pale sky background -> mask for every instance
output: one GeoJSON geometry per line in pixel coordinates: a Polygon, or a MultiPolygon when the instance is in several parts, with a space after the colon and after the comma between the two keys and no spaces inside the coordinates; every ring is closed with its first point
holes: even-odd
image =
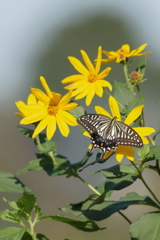
{"type": "MultiPolygon", "coordinates": [[[[28,162],[34,159],[36,150],[33,145],[32,140],[26,138],[20,133],[16,127],[19,123],[19,118],[13,115],[16,110],[14,102],[20,100],[26,101],[31,86],[40,87],[38,80],[40,75],[47,72],[47,65],[43,68],[45,61],[49,62],[51,53],[52,56],[51,46],[59,47],[57,53],[55,48],[54,63],[50,62],[50,69],[54,72],[60,75],[58,81],[62,80],[69,66],[67,56],[72,54],[73,49],[76,57],[80,57],[79,50],[82,48],[91,54],[89,47],[93,43],[87,35],[82,36],[84,41],[82,44],[77,42],[77,36],[81,35],[81,30],[86,27],[90,26],[96,17],[102,15],[116,21],[120,20],[124,25],[125,39],[123,43],[120,41],[116,31],[105,33],[105,39],[98,39],[98,31],[93,28],[93,42],[94,50],[93,57],[96,53],[97,47],[109,39],[113,39],[115,49],[105,49],[108,50],[116,50],[126,43],[131,44],[126,40],[130,39],[135,43],[131,48],[136,48],[144,43],[149,43],[145,51],[152,51],[148,58],[149,73],[151,77],[144,86],[144,96],[148,98],[146,110],[147,124],[156,128],[160,128],[159,113],[159,104],[160,98],[159,94],[160,78],[153,75],[159,70],[160,42],[160,32],[159,28],[160,16],[159,12],[160,4],[158,0],[149,1],[147,0],[101,0],[97,1],[91,0],[65,0],[54,1],[48,0],[31,0],[25,1],[13,0],[1,1],[0,14],[0,44],[1,48],[0,61],[0,87],[1,91],[0,96],[1,120],[0,128],[1,132],[1,138],[0,145],[2,158],[1,159],[1,170],[15,174],[17,170],[26,166],[28,162]],[[56,42],[64,36],[68,36],[73,40],[74,44],[73,48],[68,42],[64,43],[64,49],[59,46],[56,42]],[[70,36],[74,31],[77,35],[70,36]],[[19,154],[19,145],[21,150],[19,154]]],[[[42,207],[44,215],[60,213],[57,209],[69,202],[76,202],[81,200],[91,193],[88,189],[76,180],[70,179],[68,180],[64,177],[49,177],[44,171],[38,172],[31,172],[18,176],[28,187],[33,188],[39,198],[38,203],[42,207]]],[[[108,239],[119,240],[129,239],[128,230],[128,224],[117,214],[114,215],[99,225],[108,228],[102,232],[90,233],[84,234],[64,224],[53,222],[41,225],[37,230],[45,234],[51,239],[57,239],[66,238],[80,240],[97,239],[98,237],[102,240],[108,239]],[[115,232],[115,225],[122,226],[115,232]],[[60,231],[62,226],[65,231],[60,231]]],[[[68,155],[73,163],[81,159],[80,153],[86,151],[88,142],[85,138],[84,144],[73,146],[73,157],[71,143],[65,139],[59,137],[57,132],[54,140],[63,144],[59,149],[60,153],[64,154],[70,148],[68,155]]],[[[103,167],[98,165],[88,169],[81,174],[84,178],[95,186],[103,180],[102,176],[88,176],[89,173],[103,167]]],[[[139,184],[119,193],[115,193],[115,199],[125,195],[127,191],[136,191],[141,195],[148,194],[146,190],[142,188],[138,188],[139,184]]],[[[6,197],[11,201],[16,199],[21,195],[1,193],[0,198],[0,210],[3,210],[8,206],[3,203],[2,197],[6,197]]],[[[145,211],[143,206],[142,209],[132,207],[126,212],[134,222],[137,218],[136,211],[145,211]]],[[[158,180],[156,176],[152,176],[153,173],[147,172],[148,180],[151,185],[158,180]]],[[[79,131],[72,133],[69,139],[73,142],[76,136],[77,143],[79,131]]],[[[116,163],[115,161],[105,164],[105,168],[116,163]]],[[[154,191],[159,188],[155,186],[154,191]]],[[[5,226],[3,222],[1,227],[5,226]]],[[[111,22],[107,22],[108,26],[111,22]]]]}

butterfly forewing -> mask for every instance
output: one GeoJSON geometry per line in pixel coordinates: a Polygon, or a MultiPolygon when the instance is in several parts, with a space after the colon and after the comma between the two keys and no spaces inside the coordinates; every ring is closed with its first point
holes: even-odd
{"type": "Polygon", "coordinates": [[[102,150],[101,160],[102,160],[106,152],[111,151],[109,150],[114,150],[119,146],[130,146],[137,147],[139,148],[143,146],[142,140],[140,137],[132,128],[125,124],[121,122],[116,122],[116,118],[110,119],[110,118],[103,115],[95,114],[87,114],[82,116],[77,119],[77,122],[88,131],[91,136],[92,150],[95,148],[98,148],[102,150]]]}

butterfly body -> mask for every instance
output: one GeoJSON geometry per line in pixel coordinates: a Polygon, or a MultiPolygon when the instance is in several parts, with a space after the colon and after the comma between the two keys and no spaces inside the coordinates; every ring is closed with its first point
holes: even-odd
{"type": "Polygon", "coordinates": [[[100,149],[102,150],[102,154],[100,160],[104,160],[103,159],[106,153],[112,150],[114,150],[119,146],[128,146],[135,147],[139,148],[143,146],[143,143],[141,138],[136,131],[135,131],[130,127],[122,122],[116,121],[116,117],[115,117],[111,119],[110,118],[103,115],[95,114],[87,114],[82,116],[77,119],[78,124],[85,128],[88,133],[89,131],[90,137],[91,135],[90,141],[91,139],[92,147],[91,152],[96,148],[100,149]]]}

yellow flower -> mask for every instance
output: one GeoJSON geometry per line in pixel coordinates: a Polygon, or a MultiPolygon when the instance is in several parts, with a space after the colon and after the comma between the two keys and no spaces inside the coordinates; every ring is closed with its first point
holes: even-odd
{"type": "Polygon", "coordinates": [[[120,62],[125,60],[130,57],[141,56],[151,53],[152,52],[140,53],[148,44],[144,44],[139,47],[138,48],[131,51],[130,50],[130,46],[127,44],[124,45],[122,45],[122,47],[118,50],[116,52],[112,51],[108,52],[109,51],[101,51],[106,55],[107,55],[108,58],[106,59],[102,59],[101,62],[103,64],[107,64],[112,62],[115,61],[118,63],[120,63],[120,62]]]}
{"type": "MultiPolygon", "coordinates": [[[[99,106],[95,106],[95,110],[97,114],[101,114],[106,116],[110,118],[117,117],[116,121],[121,121],[121,117],[117,101],[116,100],[114,97],[110,96],[109,99],[109,104],[112,115],[109,113],[103,108],[99,106]]],[[[118,146],[116,150],[116,160],[120,163],[125,155],[129,160],[133,161],[134,159],[134,153],[132,147],[128,146],[118,146]]],[[[133,123],[140,115],[144,106],[145,105],[140,105],[136,107],[129,113],[129,114],[124,122],[127,125],[129,125],[133,123]]],[[[144,137],[147,136],[148,136],[154,132],[155,132],[155,130],[154,128],[146,127],[136,127],[134,128],[133,128],[139,135],[141,138],[143,142],[143,144],[147,144],[148,142],[147,138],[144,137]]],[[[108,152],[107,152],[104,158],[108,158],[112,153],[112,151],[108,152]]],[[[89,135],[85,133],[84,135],[89,136],[89,135]]]]}
{"type": "Polygon", "coordinates": [[[70,91],[65,95],[61,98],[61,94],[56,93],[51,91],[47,84],[45,79],[43,78],[45,77],[40,77],[40,80],[46,92],[47,93],[45,93],[40,90],[41,89],[31,88],[32,94],[29,96],[27,104],[24,103],[20,101],[16,103],[16,104],[18,108],[22,113],[23,114],[16,114],[18,115],[23,117],[23,118],[20,122],[20,124],[29,124],[37,122],[39,122],[39,123],[34,131],[32,138],[33,136],[33,138],[46,128],[46,133],[48,140],[51,139],[54,134],[56,130],[56,123],[58,126],[60,131],[63,136],[67,137],[70,131],[68,125],[74,126],[77,125],[76,118],[66,111],[74,109],[78,104],[73,102],[69,104],[70,98],[71,100],[72,91],[70,91]],[[40,101],[36,102],[36,97],[40,101]]]}
{"type": "Polygon", "coordinates": [[[40,101],[38,99],[38,102],[36,98],[32,93],[30,94],[29,95],[27,99],[27,104],[26,104],[22,101],[15,102],[15,103],[17,107],[21,113],[15,113],[17,116],[24,117],[28,116],[34,113],[36,111],[34,110],[35,109],[24,107],[28,105],[32,106],[35,105],[40,106],[45,104],[40,101]]]}
{"type": "Polygon", "coordinates": [[[99,96],[100,97],[102,97],[103,93],[103,87],[108,87],[112,92],[112,86],[108,81],[104,80],[104,79],[109,73],[111,69],[112,68],[108,67],[105,69],[100,73],[99,73],[101,65],[102,50],[101,45],[98,49],[97,61],[95,67],[94,67],[87,54],[85,51],[81,50],[81,53],[84,61],[87,67],[84,66],[77,58],[73,57],[68,57],[69,60],[73,66],[80,74],[70,76],[62,80],[62,84],[73,83],[65,87],[65,89],[74,89],[72,96],[76,96],[75,99],[77,100],[85,97],[86,95],[86,105],[89,106],[95,94],[99,96]]]}

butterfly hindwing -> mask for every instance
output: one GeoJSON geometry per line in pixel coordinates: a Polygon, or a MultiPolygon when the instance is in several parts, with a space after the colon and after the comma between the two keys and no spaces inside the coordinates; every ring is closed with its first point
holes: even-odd
{"type": "Polygon", "coordinates": [[[101,161],[104,157],[106,152],[108,152],[112,150],[114,150],[119,146],[130,146],[137,147],[139,148],[143,146],[142,140],[138,134],[130,127],[122,122],[116,121],[116,116],[112,119],[106,116],[97,114],[87,114],[82,116],[77,119],[77,122],[88,131],[91,137],[90,139],[92,144],[92,151],[96,148],[98,148],[102,150],[101,161]]]}

